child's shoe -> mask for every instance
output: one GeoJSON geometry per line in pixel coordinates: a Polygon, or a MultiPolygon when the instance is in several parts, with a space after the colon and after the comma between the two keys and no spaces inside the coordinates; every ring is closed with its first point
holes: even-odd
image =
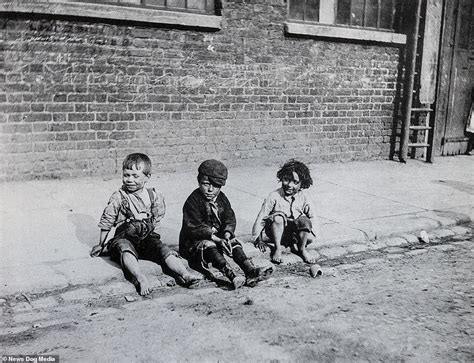
{"type": "Polygon", "coordinates": [[[191,274],[188,274],[184,276],[179,276],[175,278],[175,282],[176,281],[178,285],[189,288],[191,288],[198,284],[201,280],[201,277],[196,276],[191,274]]]}
{"type": "Polygon", "coordinates": [[[257,283],[266,279],[270,277],[273,272],[273,266],[261,267],[255,267],[250,259],[244,260],[243,266],[241,266],[245,274],[246,278],[246,285],[250,287],[256,287],[257,283]]]}
{"type": "Polygon", "coordinates": [[[238,289],[242,287],[245,284],[246,280],[243,276],[237,275],[229,265],[227,265],[220,271],[232,282],[234,289],[238,289]]]}
{"type": "Polygon", "coordinates": [[[196,285],[201,281],[201,277],[195,275],[189,274],[183,277],[185,287],[190,288],[196,285]]]}

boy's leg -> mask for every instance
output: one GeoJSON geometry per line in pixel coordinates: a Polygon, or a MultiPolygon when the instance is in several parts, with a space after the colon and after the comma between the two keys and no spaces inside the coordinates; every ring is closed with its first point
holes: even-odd
{"type": "Polygon", "coordinates": [[[151,287],[146,277],[140,272],[138,261],[138,254],[133,243],[129,240],[125,238],[117,238],[110,241],[109,244],[109,254],[112,260],[120,264],[125,273],[130,274],[137,284],[138,292],[142,295],[150,294],[151,287]]]}
{"type": "Polygon", "coordinates": [[[165,273],[168,273],[174,277],[177,282],[187,287],[188,287],[196,283],[200,280],[197,276],[190,274],[182,262],[169,247],[162,243],[160,236],[157,234],[152,234],[144,240],[140,250],[142,258],[148,259],[162,266],[165,273]]]}
{"type": "Polygon", "coordinates": [[[140,270],[137,258],[129,251],[123,251],[121,257],[122,267],[126,269],[137,281],[139,285],[138,287],[140,295],[148,295],[151,291],[151,286],[145,275],[142,274],[140,270]]]}
{"type": "Polygon", "coordinates": [[[269,238],[275,245],[274,249],[271,254],[271,261],[275,263],[279,264],[283,261],[281,257],[282,251],[281,242],[284,231],[285,225],[285,221],[283,217],[279,215],[273,217],[273,221],[267,230],[270,233],[269,238]]]}
{"type": "Polygon", "coordinates": [[[217,269],[223,273],[233,284],[234,288],[237,289],[243,286],[246,280],[242,276],[236,275],[232,268],[229,265],[222,254],[218,250],[217,246],[213,245],[207,246],[204,250],[204,258],[207,263],[211,263],[213,267],[217,269]]]}
{"type": "Polygon", "coordinates": [[[233,248],[233,259],[244,272],[246,277],[246,285],[252,287],[256,286],[257,282],[267,279],[273,272],[273,266],[264,267],[266,268],[255,267],[252,262],[245,254],[242,247],[239,242],[234,242],[232,246],[233,248]]]}
{"type": "Polygon", "coordinates": [[[192,274],[188,272],[188,271],[182,262],[178,257],[171,253],[165,260],[164,262],[169,269],[175,274],[179,276],[184,282],[184,286],[189,287],[197,283],[201,280],[199,277],[192,274]]]}
{"type": "Polygon", "coordinates": [[[297,245],[298,251],[302,258],[304,262],[312,264],[315,263],[315,258],[307,251],[306,246],[311,243],[312,243],[312,235],[310,232],[304,231],[300,231],[298,234],[298,240],[297,245]]]}

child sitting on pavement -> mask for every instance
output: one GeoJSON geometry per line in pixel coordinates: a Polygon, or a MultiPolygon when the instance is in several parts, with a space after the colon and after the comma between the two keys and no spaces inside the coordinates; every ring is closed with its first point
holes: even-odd
{"type": "Polygon", "coordinates": [[[277,177],[281,184],[280,188],[270,193],[264,202],[254,224],[252,232],[254,243],[263,253],[266,249],[265,236],[272,245],[271,261],[279,265],[282,261],[282,246],[290,247],[292,252],[301,256],[304,262],[312,264],[316,261],[307,250],[307,245],[313,242],[314,233],[312,228],[317,226],[315,208],[303,190],[309,188],[313,183],[309,169],[304,163],[291,159],[277,172],[277,177]]]}
{"type": "Polygon", "coordinates": [[[100,232],[99,243],[91,249],[91,257],[99,256],[107,246],[110,257],[121,265],[126,275],[131,275],[133,281],[137,286],[138,291],[142,296],[151,293],[151,286],[145,275],[140,271],[138,259],[144,259],[152,261],[162,266],[163,270],[170,273],[179,284],[188,287],[198,282],[199,278],[189,273],[175,252],[161,242],[160,235],[154,231],[158,226],[165,213],[165,203],[162,194],[151,188],[144,188],[151,175],[151,161],[147,155],[139,153],[134,153],[127,156],[123,163],[123,185],[118,191],[114,192],[104,210],[99,223],[100,232]],[[108,235],[112,227],[116,227],[114,236],[106,243],[108,235]]]}
{"type": "Polygon", "coordinates": [[[251,287],[255,286],[258,282],[268,277],[273,271],[272,267],[263,268],[255,267],[245,254],[241,244],[233,237],[236,226],[236,220],[234,212],[229,201],[221,189],[225,184],[228,174],[228,170],[222,162],[215,160],[206,160],[198,167],[198,188],[193,191],[187,199],[183,207],[183,222],[180,234],[179,249],[181,256],[188,260],[190,267],[205,274],[209,273],[208,263],[221,272],[232,282],[234,289],[238,289],[245,284],[251,287]],[[225,258],[224,254],[232,258],[243,271],[246,278],[236,274],[225,258]]]}

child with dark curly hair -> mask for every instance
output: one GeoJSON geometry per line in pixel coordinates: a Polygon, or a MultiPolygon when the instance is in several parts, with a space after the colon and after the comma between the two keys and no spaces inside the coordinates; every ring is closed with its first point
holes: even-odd
{"type": "Polygon", "coordinates": [[[308,244],[312,243],[315,236],[313,229],[317,224],[314,206],[303,190],[309,188],[313,183],[308,167],[302,162],[292,159],[285,163],[277,173],[277,177],[281,184],[280,188],[270,193],[264,202],[254,224],[252,232],[254,243],[261,251],[265,252],[268,239],[272,246],[271,257],[272,262],[278,264],[282,263],[282,246],[290,248],[292,252],[300,255],[304,262],[312,264],[316,261],[308,252],[306,248],[308,244]]]}

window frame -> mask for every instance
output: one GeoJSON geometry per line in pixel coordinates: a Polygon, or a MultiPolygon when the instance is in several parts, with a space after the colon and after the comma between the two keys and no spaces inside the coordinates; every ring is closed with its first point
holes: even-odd
{"type": "MultiPolygon", "coordinates": [[[[388,43],[398,45],[405,45],[407,41],[406,34],[396,32],[390,29],[341,24],[337,24],[337,12],[334,10],[334,23],[323,22],[318,16],[318,22],[309,20],[298,20],[290,18],[290,10],[291,0],[288,0],[288,20],[284,23],[285,31],[288,35],[303,36],[310,36],[328,38],[349,39],[354,40],[375,42],[388,43]]],[[[380,20],[380,10],[377,17],[377,24],[380,20]]],[[[323,1],[319,1],[320,8],[323,1]]],[[[338,1],[334,0],[335,4],[338,1]]]]}
{"type": "Polygon", "coordinates": [[[9,13],[9,12],[16,13],[41,14],[95,18],[145,23],[161,24],[171,26],[194,27],[212,30],[217,30],[221,29],[221,16],[204,14],[187,11],[180,11],[166,10],[153,7],[139,6],[133,6],[122,4],[110,4],[62,0],[0,0],[0,12],[9,13]]]}

